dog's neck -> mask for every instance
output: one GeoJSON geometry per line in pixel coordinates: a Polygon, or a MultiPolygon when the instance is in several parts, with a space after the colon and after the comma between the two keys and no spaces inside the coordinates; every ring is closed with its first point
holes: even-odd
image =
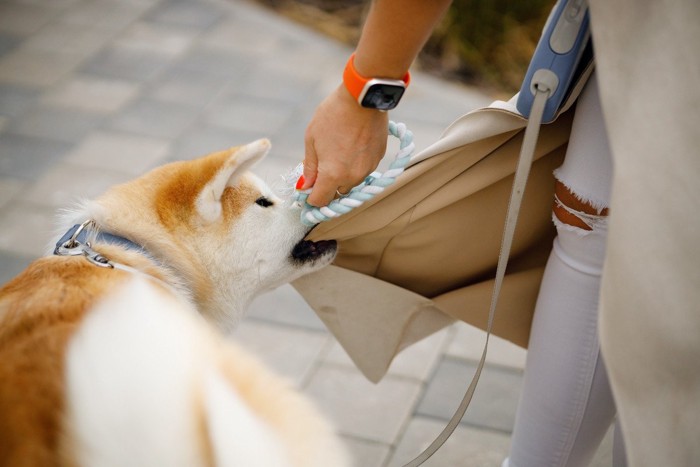
{"type": "MultiPolygon", "coordinates": [[[[61,248],[71,241],[84,245],[89,245],[88,237],[91,233],[91,229],[84,224],[76,224],[70,228],[56,244],[53,254],[60,254],[61,248]]],[[[126,238],[106,232],[100,230],[96,230],[94,238],[95,242],[119,245],[129,250],[134,250],[139,252],[146,253],[145,248],[126,238]]]]}
{"type": "MultiPolygon", "coordinates": [[[[81,224],[76,224],[67,231],[56,244],[52,254],[59,256],[82,256],[96,266],[117,269],[146,277],[157,282],[187,302],[192,303],[192,294],[183,284],[173,271],[147,251],[145,247],[124,237],[101,230],[92,219],[81,224]],[[112,253],[104,254],[93,249],[92,244],[111,249],[112,253]]],[[[106,249],[98,247],[99,251],[106,249]]]]}

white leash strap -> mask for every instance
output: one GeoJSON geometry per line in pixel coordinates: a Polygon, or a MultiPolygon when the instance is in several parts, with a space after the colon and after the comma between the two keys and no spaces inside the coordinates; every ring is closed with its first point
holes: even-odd
{"type": "Polygon", "coordinates": [[[447,425],[434,441],[419,455],[403,467],[417,467],[421,465],[428,459],[444,444],[454,431],[463,417],[470,403],[485,363],[489,338],[491,334],[497,303],[505,273],[521,203],[533,158],[545,105],[550,93],[550,89],[543,89],[541,85],[537,89],[528,122],[526,127],[509,203],[490,306],[484,348],[474,376],[459,406],[447,425]]]}

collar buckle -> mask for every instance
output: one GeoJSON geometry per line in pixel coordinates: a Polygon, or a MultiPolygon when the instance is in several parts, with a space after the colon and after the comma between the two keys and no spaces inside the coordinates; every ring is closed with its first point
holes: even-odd
{"type": "Polygon", "coordinates": [[[83,256],[94,265],[105,268],[114,268],[114,266],[106,257],[92,249],[90,244],[86,239],[84,244],[78,238],[88,226],[94,225],[94,220],[89,220],[81,224],[73,227],[60,239],[55,248],[54,254],[60,256],[83,256]]]}

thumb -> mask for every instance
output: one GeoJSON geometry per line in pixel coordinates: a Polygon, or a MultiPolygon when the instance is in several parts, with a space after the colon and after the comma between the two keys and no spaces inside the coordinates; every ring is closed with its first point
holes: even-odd
{"type": "Polygon", "coordinates": [[[305,158],[303,164],[303,174],[302,176],[303,180],[302,185],[297,187],[298,189],[303,190],[309,189],[315,184],[318,173],[318,159],[312,144],[307,144],[305,158]]]}

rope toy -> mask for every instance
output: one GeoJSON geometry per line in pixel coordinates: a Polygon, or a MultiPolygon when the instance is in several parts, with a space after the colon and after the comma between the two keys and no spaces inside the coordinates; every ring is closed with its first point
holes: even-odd
{"type": "MultiPolygon", "coordinates": [[[[393,161],[385,173],[374,172],[367,176],[363,182],[352,189],[347,193],[332,201],[326,206],[318,208],[308,204],[307,199],[312,190],[296,190],[294,198],[302,207],[300,219],[304,225],[311,227],[321,222],[335,218],[350,211],[383,192],[385,188],[391,185],[404,170],[410,160],[415,148],[413,141],[413,133],[407,129],[405,124],[389,121],[389,134],[400,140],[400,147],[393,161]]],[[[295,172],[297,180],[303,171],[303,165],[299,164],[295,172]]]]}

